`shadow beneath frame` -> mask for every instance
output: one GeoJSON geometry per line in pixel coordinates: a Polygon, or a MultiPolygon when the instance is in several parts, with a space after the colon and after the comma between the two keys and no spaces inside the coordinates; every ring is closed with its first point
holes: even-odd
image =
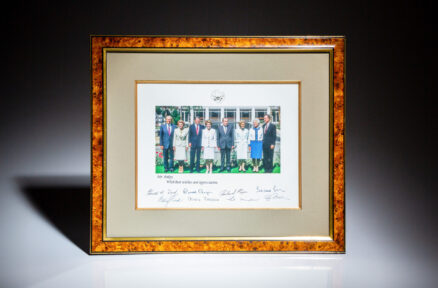
{"type": "Polygon", "coordinates": [[[15,179],[19,186],[20,190],[32,206],[66,237],[87,254],[89,254],[90,224],[90,180],[89,176],[60,176],[52,177],[48,176],[40,177],[30,176],[32,177],[19,177],[15,179]]]}

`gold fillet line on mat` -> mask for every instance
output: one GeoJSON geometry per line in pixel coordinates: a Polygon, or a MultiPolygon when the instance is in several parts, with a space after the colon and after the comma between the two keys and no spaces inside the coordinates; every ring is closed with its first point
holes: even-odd
{"type": "MultiPolygon", "coordinates": [[[[215,80],[136,80],[135,91],[135,146],[135,210],[302,210],[301,201],[302,196],[301,185],[301,118],[301,81],[293,80],[215,80]],[[138,169],[138,129],[137,115],[138,97],[137,93],[138,89],[138,84],[297,84],[298,86],[298,165],[298,186],[299,196],[298,207],[290,208],[235,208],[173,208],[160,207],[148,208],[138,208],[138,169]]],[[[249,174],[241,174],[244,175],[251,175],[249,174]]]]}

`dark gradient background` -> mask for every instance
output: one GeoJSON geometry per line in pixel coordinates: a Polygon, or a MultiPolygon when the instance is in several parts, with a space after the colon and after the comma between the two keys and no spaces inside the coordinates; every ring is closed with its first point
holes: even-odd
{"type": "Polygon", "coordinates": [[[432,49],[431,8],[426,1],[228,1],[152,1],[111,1],[98,2],[74,1],[16,1],[3,6],[1,20],[4,31],[2,39],[3,63],[0,124],[0,287],[154,287],[158,286],[225,287],[437,287],[437,204],[436,166],[437,106],[432,104],[431,72],[437,55],[432,49]],[[208,254],[109,256],[88,256],[85,252],[88,246],[89,169],[90,165],[90,77],[89,34],[240,35],[343,35],[347,36],[346,233],[347,255],[214,255],[208,254]]]}

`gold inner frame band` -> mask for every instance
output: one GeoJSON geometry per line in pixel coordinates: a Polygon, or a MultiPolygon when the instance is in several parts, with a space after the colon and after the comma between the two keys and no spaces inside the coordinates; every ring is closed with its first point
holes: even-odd
{"type": "MultiPolygon", "coordinates": [[[[264,240],[285,241],[290,240],[313,241],[317,240],[328,241],[332,241],[334,232],[333,225],[333,191],[334,187],[333,174],[333,102],[334,92],[333,87],[334,45],[320,45],[318,46],[293,46],[286,48],[184,48],[102,48],[103,58],[103,108],[104,122],[103,137],[104,141],[103,146],[104,151],[103,156],[103,219],[102,223],[103,233],[103,241],[138,241],[193,240],[264,240]],[[106,183],[107,175],[107,105],[107,52],[116,53],[328,53],[329,55],[329,184],[329,236],[291,236],[269,237],[233,237],[229,237],[225,236],[221,237],[163,237],[107,237],[106,229],[107,213],[107,187],[106,183]]],[[[299,192],[299,208],[218,208],[223,210],[234,209],[239,209],[243,210],[248,209],[301,209],[301,123],[299,126],[299,192]]],[[[136,166],[135,193],[136,197],[135,202],[137,202],[137,168],[136,166]]],[[[173,208],[176,209],[201,209],[212,210],[212,208],[173,208]]],[[[299,121],[301,121],[301,102],[299,105],[299,121]]],[[[299,102],[301,99],[301,85],[299,85],[299,102]]],[[[206,82],[213,83],[216,81],[210,81],[193,81],[196,82],[206,82]]],[[[161,82],[166,82],[166,80],[154,80],[161,82]]],[[[256,82],[270,82],[268,81],[253,81],[256,82]]],[[[270,81],[273,82],[286,82],[284,81],[270,81]]],[[[250,81],[239,81],[242,82],[252,82],[250,81]]],[[[231,82],[240,82],[238,81],[228,81],[231,82]]],[[[169,209],[167,208],[157,208],[160,209],[169,209]]]]}

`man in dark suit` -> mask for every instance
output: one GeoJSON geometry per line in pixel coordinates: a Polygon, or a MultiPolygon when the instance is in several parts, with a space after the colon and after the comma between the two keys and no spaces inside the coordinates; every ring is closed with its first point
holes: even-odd
{"type": "Polygon", "coordinates": [[[265,114],[264,119],[265,124],[263,126],[263,156],[264,168],[266,173],[272,173],[273,167],[273,159],[274,151],[276,140],[276,125],[271,123],[271,117],[270,115],[266,115],[265,114]]]}
{"type": "Polygon", "coordinates": [[[200,157],[202,145],[202,131],[204,128],[204,126],[200,124],[200,119],[199,117],[195,117],[194,124],[190,125],[189,130],[189,134],[188,139],[190,150],[190,173],[193,173],[193,171],[195,164],[195,156],[196,158],[196,170],[199,174],[200,170],[200,157]]]}
{"type": "Polygon", "coordinates": [[[231,150],[234,149],[234,129],[233,125],[228,125],[228,118],[224,118],[222,121],[222,125],[218,128],[217,135],[217,146],[220,151],[221,155],[221,167],[220,172],[224,171],[225,159],[226,157],[226,168],[229,173],[231,171],[230,158],[231,150]]]}
{"type": "Polygon", "coordinates": [[[166,123],[162,125],[161,125],[159,134],[160,138],[160,146],[163,151],[164,172],[168,172],[169,170],[172,172],[174,171],[173,166],[174,153],[173,146],[174,131],[175,129],[174,125],[170,122],[172,122],[172,117],[170,116],[166,116],[166,123]]]}

